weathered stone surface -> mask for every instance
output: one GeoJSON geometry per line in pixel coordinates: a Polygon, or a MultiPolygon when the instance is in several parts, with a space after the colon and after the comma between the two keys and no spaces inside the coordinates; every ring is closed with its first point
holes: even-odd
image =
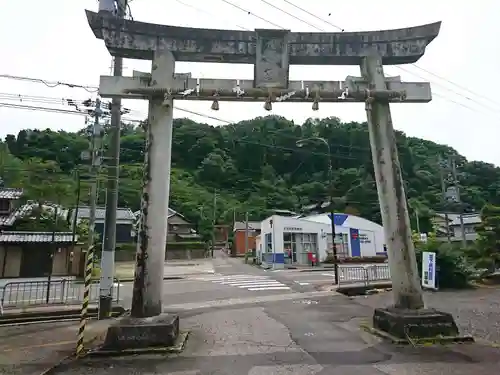
{"type": "MultiPolygon", "coordinates": [[[[252,31],[224,30],[178,27],[126,20],[110,17],[90,11],[86,11],[89,24],[97,38],[103,39],[110,53],[114,56],[138,59],[152,59],[155,50],[164,49],[172,51],[177,61],[233,63],[244,63],[255,64],[257,55],[256,46],[262,45],[265,30],[252,31]]],[[[390,30],[359,32],[325,33],[321,32],[313,33],[291,32],[287,30],[278,30],[283,34],[281,39],[289,44],[279,48],[287,51],[290,64],[309,65],[359,65],[363,57],[375,49],[381,56],[385,65],[413,63],[423,56],[426,47],[439,33],[441,22],[407,28],[390,30]]],[[[275,78],[282,80],[286,72],[281,65],[287,61],[280,60],[275,62],[283,68],[275,78]]],[[[268,31],[276,33],[277,29],[268,31]]]]}
{"type": "Polygon", "coordinates": [[[149,318],[137,318],[125,317],[117,321],[117,323],[109,327],[106,336],[102,349],[107,350],[142,349],[156,347],[164,347],[173,346],[179,335],[179,319],[178,315],[172,314],[163,314],[149,318]]]}
{"type": "Polygon", "coordinates": [[[459,331],[452,315],[445,312],[438,311],[434,309],[406,310],[394,308],[378,308],[374,310],[373,321],[374,328],[389,334],[398,339],[406,339],[409,337],[413,339],[420,339],[441,337],[453,337],[459,335],[459,331]]]}

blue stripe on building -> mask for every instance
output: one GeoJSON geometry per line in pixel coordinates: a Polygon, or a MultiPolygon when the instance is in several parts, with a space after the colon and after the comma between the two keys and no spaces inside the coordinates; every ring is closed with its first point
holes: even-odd
{"type": "Polygon", "coordinates": [[[361,250],[359,234],[359,230],[354,228],[350,228],[350,236],[351,252],[351,256],[354,257],[360,257],[361,255],[361,250]]]}
{"type": "Polygon", "coordinates": [[[285,254],[283,253],[274,253],[274,259],[273,263],[278,264],[284,264],[284,258],[285,254]]]}

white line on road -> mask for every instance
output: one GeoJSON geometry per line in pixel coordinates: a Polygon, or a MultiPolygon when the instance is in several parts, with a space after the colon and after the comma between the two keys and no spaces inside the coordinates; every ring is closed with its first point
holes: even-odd
{"type": "Polygon", "coordinates": [[[202,281],[210,281],[217,284],[225,285],[235,287],[242,289],[246,289],[250,291],[279,290],[288,290],[291,288],[278,281],[272,279],[268,276],[239,274],[235,275],[222,275],[218,274],[217,277],[206,278],[202,281]]]}

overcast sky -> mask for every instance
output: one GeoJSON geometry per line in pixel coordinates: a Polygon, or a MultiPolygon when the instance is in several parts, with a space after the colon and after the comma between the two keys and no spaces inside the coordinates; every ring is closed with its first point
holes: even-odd
{"type": "MultiPolygon", "coordinates": [[[[435,100],[428,104],[394,104],[392,108],[394,126],[407,134],[450,145],[470,159],[487,161],[500,165],[500,128],[498,124],[500,75],[496,70],[500,56],[500,48],[493,41],[500,32],[500,2],[492,0],[454,2],[450,1],[422,0],[415,2],[396,0],[356,0],[342,1],[310,0],[306,1],[290,0],[308,11],[347,31],[386,29],[413,26],[443,20],[440,35],[430,44],[425,55],[416,65],[437,75],[431,75],[411,65],[403,66],[404,71],[394,67],[386,67],[386,75],[401,75],[405,81],[431,81],[435,100]],[[442,77],[477,94],[457,88],[442,77]]],[[[0,75],[4,74],[96,86],[100,75],[110,74],[111,58],[102,41],[95,38],[87,23],[83,9],[97,10],[97,0],[0,0],[0,30],[2,37],[2,58],[0,62],[0,75]]],[[[253,14],[236,9],[220,0],[132,0],[130,6],[135,20],[169,25],[233,29],[276,28],[253,15],[262,17],[293,31],[338,31],[335,27],[298,10],[282,0],[270,0],[271,3],[318,27],[313,27],[271,7],[260,0],[230,0],[253,14]],[[180,3],[193,5],[196,10],[180,3]]],[[[83,100],[96,95],[81,88],[48,87],[43,84],[0,78],[0,102],[65,109],[71,108],[57,103],[52,98],[68,98],[83,100]],[[13,94],[20,94],[24,102],[8,100],[13,94]],[[26,96],[50,98],[35,101],[26,96]]],[[[84,126],[84,116],[5,108],[0,106],[0,137],[27,128],[46,128],[74,131],[84,126]]],[[[319,112],[312,112],[310,104],[283,104],[273,105],[273,112],[300,123],[309,117],[339,116],[343,121],[366,121],[364,104],[321,104],[319,112]]],[[[210,102],[177,102],[177,106],[229,121],[237,121],[270,114],[259,103],[221,103],[219,112],[210,111],[210,102]]],[[[176,72],[192,72],[193,76],[203,78],[229,78],[252,79],[253,67],[248,65],[196,63],[176,63],[176,72]]],[[[359,67],[317,67],[291,66],[290,80],[342,80],[347,75],[359,75],[359,67]]],[[[137,119],[145,118],[147,107],[144,101],[124,101],[124,106],[135,110],[127,117],[137,119]]],[[[125,75],[131,75],[133,69],[149,72],[150,62],[125,60],[125,75]]],[[[218,125],[222,122],[188,115],[194,120],[218,125]]],[[[185,117],[184,113],[176,111],[176,117],[185,117]]]]}

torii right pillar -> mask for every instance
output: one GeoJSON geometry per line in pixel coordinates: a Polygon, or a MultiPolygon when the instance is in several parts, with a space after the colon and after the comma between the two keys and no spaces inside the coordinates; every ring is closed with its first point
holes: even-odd
{"type": "MultiPolygon", "coordinates": [[[[418,273],[415,250],[413,242],[404,185],[389,105],[389,101],[371,98],[368,90],[368,97],[366,101],[366,110],[373,164],[388,254],[394,300],[394,306],[375,309],[373,317],[373,328],[396,340],[412,341],[440,337],[458,337],[459,331],[451,314],[424,307],[423,294],[418,273]]],[[[382,57],[375,52],[362,58],[361,65],[362,76],[369,85],[369,90],[386,90],[386,84],[384,76],[382,57]]]]}

